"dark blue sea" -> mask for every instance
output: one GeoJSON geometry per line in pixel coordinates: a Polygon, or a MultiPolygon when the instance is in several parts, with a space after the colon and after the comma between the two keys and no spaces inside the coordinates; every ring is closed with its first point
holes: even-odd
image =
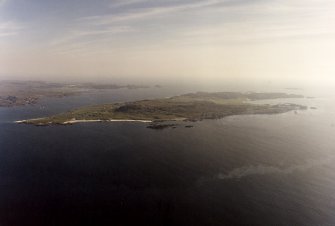
{"type": "Polygon", "coordinates": [[[291,91],[313,96],[314,98],[262,101],[268,103],[300,103],[317,109],[273,115],[232,116],[217,120],[208,120],[192,123],[193,128],[185,128],[191,123],[183,123],[174,129],[156,130],[148,129],[146,123],[135,122],[85,123],[67,126],[38,127],[13,123],[12,121],[45,116],[86,105],[171,96],[193,90],[164,88],[102,91],[59,99],[55,98],[44,99],[35,106],[0,108],[0,226],[14,226],[113,225],[335,225],[335,95],[323,92],[314,92],[306,90],[291,91]]]}

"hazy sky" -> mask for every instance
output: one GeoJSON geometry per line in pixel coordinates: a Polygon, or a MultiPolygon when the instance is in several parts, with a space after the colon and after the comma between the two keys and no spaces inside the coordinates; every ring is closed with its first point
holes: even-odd
{"type": "Polygon", "coordinates": [[[155,0],[0,0],[0,77],[59,79],[70,79],[83,78],[87,79],[124,78],[130,80],[140,80],[185,81],[190,80],[200,82],[210,81],[219,82],[234,80],[278,82],[282,80],[312,83],[316,81],[335,82],[335,0],[155,0]]]}

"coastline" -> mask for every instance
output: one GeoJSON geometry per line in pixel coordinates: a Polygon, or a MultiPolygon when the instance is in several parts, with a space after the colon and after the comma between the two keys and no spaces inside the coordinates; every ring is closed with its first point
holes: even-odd
{"type": "MultiPolygon", "coordinates": [[[[59,124],[62,125],[69,125],[78,123],[82,123],[99,122],[136,122],[147,123],[151,123],[154,121],[148,120],[141,120],[123,119],[115,119],[103,120],[100,119],[96,120],[69,120],[59,124]]],[[[14,121],[14,123],[20,124],[27,123],[32,121],[44,119],[45,118],[35,118],[37,119],[22,120],[14,121]]],[[[48,122],[50,123],[44,123],[43,125],[53,124],[51,123],[53,122],[48,122]]]]}
{"type": "Polygon", "coordinates": [[[21,120],[14,121],[14,123],[20,124],[21,123],[25,123],[29,121],[34,121],[45,119],[43,118],[35,118],[35,119],[21,120]]]}

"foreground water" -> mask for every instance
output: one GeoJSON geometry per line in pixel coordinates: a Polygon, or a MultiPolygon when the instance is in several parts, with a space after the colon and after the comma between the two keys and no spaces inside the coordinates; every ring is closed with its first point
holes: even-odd
{"type": "Polygon", "coordinates": [[[0,225],[134,225],[274,225],[335,225],[335,191],[335,117],[334,96],[327,94],[315,94],[315,99],[276,100],[276,102],[290,102],[299,103],[318,108],[296,113],[292,112],[276,115],[265,115],[233,116],[218,120],[207,120],[195,123],[193,128],[180,127],[160,131],[147,129],[145,123],[116,122],[112,123],[87,123],[70,126],[39,127],[13,124],[11,121],[43,116],[88,104],[167,96],[185,92],[180,90],[161,89],[159,90],[117,90],[106,93],[98,93],[61,99],[44,100],[37,106],[0,109],[0,225]]]}

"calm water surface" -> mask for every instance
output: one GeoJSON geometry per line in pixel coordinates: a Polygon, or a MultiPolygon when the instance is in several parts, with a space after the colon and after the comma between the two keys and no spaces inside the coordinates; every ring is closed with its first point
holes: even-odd
{"type": "Polygon", "coordinates": [[[274,115],[233,116],[218,120],[207,120],[195,123],[193,128],[186,128],[184,124],[175,129],[168,129],[160,131],[147,129],[145,123],[91,123],[66,126],[39,127],[13,124],[11,121],[48,115],[84,105],[168,96],[190,91],[164,88],[156,90],[117,90],[59,99],[48,99],[35,106],[8,108],[0,108],[0,225],[163,225],[335,225],[335,118],[334,95],[313,93],[316,98],[268,101],[264,103],[288,102],[301,103],[318,109],[274,115]]]}

